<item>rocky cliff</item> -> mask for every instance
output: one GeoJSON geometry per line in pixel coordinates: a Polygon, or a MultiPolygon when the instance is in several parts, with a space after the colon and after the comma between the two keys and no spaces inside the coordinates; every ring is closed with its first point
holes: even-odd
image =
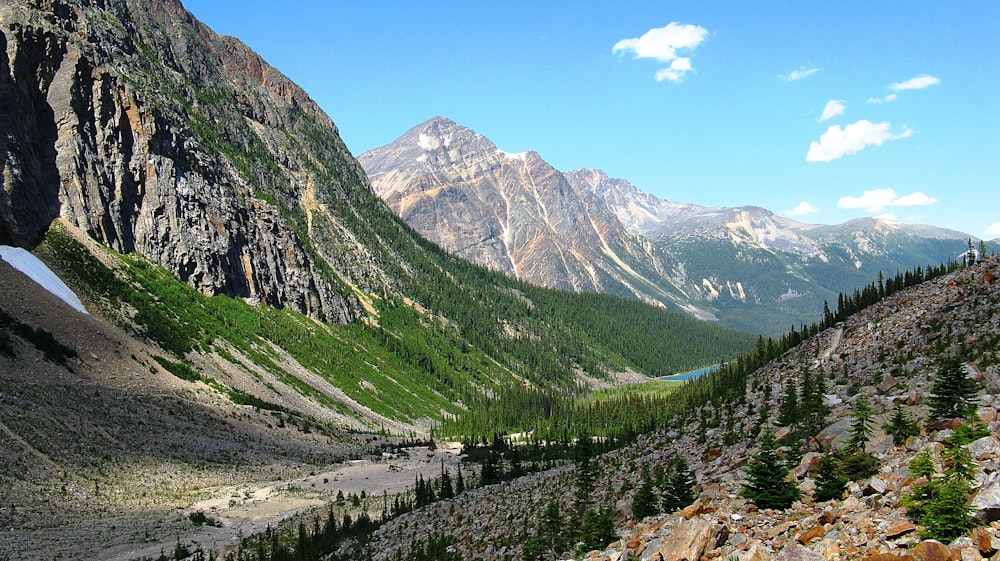
{"type": "MultiPolygon", "coordinates": [[[[335,286],[318,270],[343,264],[342,254],[359,248],[329,208],[348,205],[348,191],[369,189],[364,174],[338,137],[333,123],[302,90],[236,39],[218,36],[200,23],[176,1],[11,1],[0,5],[0,164],[3,170],[0,194],[0,242],[33,248],[54,218],[61,217],[120,252],[141,252],[206,294],[221,293],[249,298],[341,322],[356,317],[360,306],[343,286],[335,286]],[[320,222],[332,243],[318,249],[305,239],[320,222]]],[[[350,259],[354,272],[364,268],[365,259],[350,259]]]]}

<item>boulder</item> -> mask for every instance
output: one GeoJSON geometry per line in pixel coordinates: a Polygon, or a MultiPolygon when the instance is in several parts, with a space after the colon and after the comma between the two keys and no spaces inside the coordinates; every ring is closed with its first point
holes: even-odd
{"type": "Polygon", "coordinates": [[[749,548],[739,556],[739,561],[770,561],[774,558],[773,553],[766,545],[759,541],[756,541],[751,544],[749,548]]]}
{"type": "Polygon", "coordinates": [[[807,544],[814,539],[822,538],[827,533],[823,525],[817,525],[819,526],[814,526],[802,532],[796,537],[796,541],[803,545],[807,544]]]}
{"type": "Polygon", "coordinates": [[[805,547],[796,541],[792,541],[781,551],[777,558],[780,561],[827,561],[824,557],[817,553],[805,547]]]}
{"type": "Polygon", "coordinates": [[[978,510],[977,516],[989,522],[1000,520],[1000,477],[997,472],[989,474],[987,479],[976,492],[970,505],[978,510]]]}
{"type": "Polygon", "coordinates": [[[849,417],[845,417],[828,426],[819,432],[815,437],[821,448],[826,450],[843,448],[849,436],[849,431],[852,421],[849,417]]]}
{"type": "Polygon", "coordinates": [[[804,454],[799,464],[790,471],[791,475],[798,479],[803,477],[813,471],[814,466],[821,456],[821,454],[814,452],[809,452],[804,454]]]}
{"type": "Polygon", "coordinates": [[[983,556],[991,556],[997,551],[992,534],[982,527],[975,527],[971,533],[971,538],[974,545],[983,556]]]}
{"type": "Polygon", "coordinates": [[[968,449],[974,460],[981,460],[988,459],[992,457],[1000,457],[1000,440],[995,436],[991,435],[979,439],[969,444],[968,449]]]}
{"type": "Polygon", "coordinates": [[[663,561],[699,561],[704,554],[715,547],[717,542],[722,525],[712,520],[708,520],[693,518],[683,522],[675,527],[673,537],[658,550],[663,561]]]}
{"type": "Polygon", "coordinates": [[[910,551],[916,561],[952,561],[952,557],[951,550],[943,544],[935,540],[926,540],[921,542],[910,551]]]}
{"type": "Polygon", "coordinates": [[[880,391],[884,393],[896,386],[898,384],[898,380],[890,374],[891,375],[886,375],[880,383],[879,386],[880,391]]]}
{"type": "Polygon", "coordinates": [[[901,536],[916,530],[916,526],[908,520],[898,520],[889,524],[885,531],[886,538],[893,539],[901,536]]]}

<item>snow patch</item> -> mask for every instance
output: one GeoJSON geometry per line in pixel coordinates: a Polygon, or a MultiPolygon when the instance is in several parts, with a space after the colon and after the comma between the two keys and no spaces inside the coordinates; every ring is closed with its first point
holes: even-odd
{"type": "Polygon", "coordinates": [[[418,147],[428,151],[438,149],[441,145],[439,139],[425,134],[421,132],[418,136],[418,147]]]}
{"type": "Polygon", "coordinates": [[[525,161],[528,152],[514,153],[506,152],[501,150],[500,152],[505,156],[510,159],[525,161]]]}
{"type": "Polygon", "coordinates": [[[0,257],[9,264],[23,273],[49,292],[58,297],[70,306],[84,314],[88,313],[80,300],[72,290],[40,260],[29,252],[22,248],[0,245],[0,257]]]}
{"type": "Polygon", "coordinates": [[[778,301],[782,302],[804,296],[803,294],[789,287],[786,292],[782,294],[778,297],[778,301]]]}

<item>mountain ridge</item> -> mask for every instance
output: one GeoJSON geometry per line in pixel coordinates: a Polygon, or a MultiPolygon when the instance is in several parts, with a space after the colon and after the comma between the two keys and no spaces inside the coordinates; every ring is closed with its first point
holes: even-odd
{"type": "Polygon", "coordinates": [[[532,151],[511,157],[484,136],[441,116],[416,125],[394,142],[359,155],[377,193],[410,225],[458,256],[541,286],[610,292],[684,311],[700,319],[718,321],[725,326],[777,335],[792,325],[808,323],[817,317],[824,303],[878,275],[960,259],[971,236],[935,227],[869,218],[829,226],[800,223],[756,206],[726,208],[665,201],[594,168],[559,172],[532,151]],[[504,174],[497,171],[510,168],[513,161],[529,172],[504,174]],[[556,227],[536,228],[537,224],[549,225],[550,212],[561,220],[556,227]],[[521,220],[508,220],[512,208],[527,217],[521,220]],[[573,253],[574,269],[565,266],[567,250],[573,253]],[[527,238],[530,252],[516,245],[527,238]],[[580,239],[589,252],[572,245],[580,239]],[[443,124],[449,132],[439,138],[443,124]],[[538,202],[552,196],[547,205],[538,202]]]}

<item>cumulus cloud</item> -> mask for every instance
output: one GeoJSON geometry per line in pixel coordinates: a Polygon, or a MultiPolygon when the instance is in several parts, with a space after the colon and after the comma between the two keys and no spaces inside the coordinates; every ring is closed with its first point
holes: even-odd
{"type": "Polygon", "coordinates": [[[831,126],[821,136],[819,140],[811,142],[806,157],[807,162],[826,162],[838,159],[846,155],[857,153],[869,145],[880,146],[883,142],[912,136],[912,131],[904,128],[903,132],[895,134],[890,131],[891,126],[889,122],[873,123],[867,120],[861,120],[842,128],[839,124],[831,126]]]}
{"type": "Polygon", "coordinates": [[[803,66],[798,69],[790,72],[784,75],[779,75],[779,79],[785,82],[794,82],[808,77],[820,71],[820,68],[807,68],[803,66]]]}
{"type": "Polygon", "coordinates": [[[939,78],[925,74],[925,75],[918,76],[902,82],[894,83],[889,86],[889,89],[896,92],[901,91],[923,89],[940,83],[942,81],[939,78]]]}
{"type": "Polygon", "coordinates": [[[837,207],[843,209],[863,209],[873,213],[881,213],[888,207],[911,206],[925,206],[937,203],[938,199],[929,196],[919,191],[900,196],[890,188],[865,191],[860,197],[848,196],[843,197],[837,202],[837,207]]]}
{"type": "Polygon", "coordinates": [[[1000,221],[991,225],[987,228],[985,232],[985,236],[989,236],[1000,237],[1000,221]]]}
{"type": "Polygon", "coordinates": [[[819,119],[820,122],[825,121],[837,116],[844,114],[846,108],[846,104],[844,100],[831,100],[827,102],[819,119]]]}
{"type": "Polygon", "coordinates": [[[819,212],[820,209],[806,201],[802,201],[793,209],[785,213],[790,216],[802,216],[819,212]]]}
{"type": "Polygon", "coordinates": [[[682,57],[677,54],[679,50],[690,51],[703,43],[709,32],[701,26],[672,22],[666,26],[651,29],[640,37],[620,40],[613,46],[612,53],[617,54],[632,53],[634,59],[650,58],[663,63],[669,63],[669,67],[658,70],[654,78],[658,81],[668,80],[672,82],[679,82],[693,69],[690,57],[682,57]]]}

